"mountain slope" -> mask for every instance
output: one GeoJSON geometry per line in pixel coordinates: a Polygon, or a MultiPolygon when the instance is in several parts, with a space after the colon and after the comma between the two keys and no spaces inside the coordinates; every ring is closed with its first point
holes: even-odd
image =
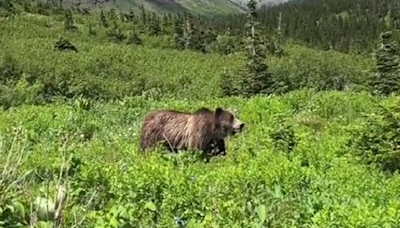
{"type": "MultiPolygon", "coordinates": [[[[203,15],[224,14],[238,12],[243,12],[243,7],[245,7],[248,0],[63,0],[63,6],[69,6],[78,5],[84,8],[94,9],[100,7],[106,8],[115,7],[123,11],[128,11],[131,9],[138,12],[140,6],[142,3],[144,7],[153,11],[171,12],[182,11],[186,11],[186,10],[203,15]]],[[[261,4],[267,4],[283,2],[288,0],[260,0],[261,4]]]]}
{"type": "MultiPolygon", "coordinates": [[[[272,5],[282,3],[289,1],[290,0],[258,0],[259,4],[258,3],[259,8],[262,4],[268,5],[272,5]]],[[[238,5],[242,7],[245,7],[248,1],[249,0],[229,0],[229,1],[238,5]]]]}
{"type": "Polygon", "coordinates": [[[108,8],[115,7],[120,10],[125,12],[131,10],[138,11],[140,6],[143,5],[147,9],[157,12],[171,12],[171,13],[179,11],[191,11],[202,15],[217,14],[224,14],[228,13],[239,12],[243,10],[236,4],[227,0],[82,0],[77,4],[78,0],[63,0],[63,6],[79,6],[83,8],[96,9],[100,7],[103,8],[108,8]]]}

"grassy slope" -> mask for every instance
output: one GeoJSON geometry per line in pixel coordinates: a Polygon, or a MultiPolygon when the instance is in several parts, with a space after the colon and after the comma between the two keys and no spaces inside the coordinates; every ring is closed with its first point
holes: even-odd
{"type": "MultiPolygon", "coordinates": [[[[34,74],[48,78],[53,73],[70,78],[78,84],[82,84],[82,75],[86,75],[90,79],[87,83],[95,83],[106,91],[121,96],[130,93],[135,94],[135,85],[142,77],[148,80],[146,85],[147,89],[153,88],[163,92],[163,96],[188,98],[189,99],[202,99],[219,95],[218,79],[225,72],[231,72],[238,69],[243,63],[241,56],[221,56],[216,54],[206,55],[190,52],[181,52],[172,49],[173,42],[169,37],[151,38],[145,38],[144,43],[145,47],[139,47],[115,44],[108,41],[104,30],[95,22],[96,18],[89,19],[77,16],[75,20],[80,28],[80,32],[67,32],[63,31],[62,17],[57,19],[32,15],[28,15],[17,18],[2,25],[2,31],[6,34],[2,40],[2,47],[4,51],[0,53],[0,57],[10,54],[16,59],[27,74],[34,74]],[[54,43],[60,35],[66,38],[76,45],[81,53],[61,53],[53,51],[54,43]],[[97,31],[97,36],[88,36],[88,23],[97,31]],[[160,76],[167,82],[160,82],[160,76]],[[95,79],[109,78],[109,81],[95,79]],[[63,67],[56,65],[61,63],[63,67]]],[[[331,78],[363,78],[366,70],[371,64],[371,59],[356,56],[317,51],[297,46],[288,45],[286,49],[289,53],[289,57],[279,58],[272,57],[268,60],[272,73],[289,79],[299,76],[309,77],[311,81],[320,79],[325,80],[323,76],[331,78]]],[[[127,24],[124,31],[132,28],[127,24]]]]}
{"type": "MultiPolygon", "coordinates": [[[[151,48],[157,45],[157,40],[145,39],[145,47],[132,47],[107,43],[103,33],[93,39],[87,35],[85,28],[77,34],[62,32],[62,22],[46,17],[27,16],[0,22],[2,37],[0,59],[6,54],[12,54],[25,73],[55,73],[91,83],[105,82],[104,87],[119,92],[129,89],[139,76],[148,77],[165,92],[165,101],[156,102],[139,98],[127,98],[121,102],[94,104],[89,111],[82,110],[74,104],[56,104],[39,107],[25,106],[0,113],[1,152],[1,157],[7,157],[8,147],[13,138],[12,127],[23,129],[11,151],[14,155],[21,151],[30,158],[18,172],[22,173],[38,165],[37,173],[43,176],[53,172],[56,176],[61,163],[59,133],[71,133],[68,153],[83,163],[77,173],[71,175],[70,197],[65,222],[72,222],[75,212],[80,219],[85,204],[93,191],[97,190],[94,204],[97,210],[92,207],[86,222],[97,227],[121,227],[128,224],[134,227],[153,227],[156,219],[160,227],[172,227],[176,216],[188,221],[190,227],[250,227],[260,220],[256,210],[247,213],[247,203],[253,204],[253,209],[261,204],[266,205],[266,213],[272,227],[396,227],[400,213],[399,192],[394,190],[400,187],[399,175],[387,177],[378,170],[358,163],[352,156],[341,156],[340,152],[349,137],[348,129],[366,125],[360,113],[373,113],[379,103],[391,103],[399,98],[380,101],[364,94],[337,93],[333,92],[314,94],[303,91],[282,96],[253,98],[248,100],[236,98],[217,99],[217,79],[226,67],[229,71],[238,68],[243,62],[237,56],[225,57],[151,48]],[[183,157],[163,157],[157,154],[145,156],[138,152],[138,133],[142,116],[149,111],[158,108],[172,108],[182,110],[193,110],[203,106],[214,108],[218,106],[236,108],[240,118],[248,124],[247,132],[228,140],[228,156],[206,164],[183,157]],[[278,115],[285,115],[288,122],[293,124],[300,143],[291,155],[287,155],[280,150],[272,146],[269,132],[279,124],[278,115]],[[66,36],[78,46],[81,54],[54,52],[51,47],[59,34],[66,36]],[[94,132],[92,140],[82,141],[80,134],[94,132]],[[282,187],[282,193],[268,191],[276,186],[282,187]],[[149,201],[154,204],[156,212],[149,210],[149,201]],[[180,85],[181,79],[190,80],[180,85]],[[200,97],[204,101],[191,101],[200,97]]],[[[370,64],[370,60],[331,52],[321,52],[295,46],[289,48],[290,56],[282,59],[270,58],[271,71],[285,75],[301,74],[308,77],[329,72],[328,76],[361,74],[370,64]]],[[[24,193],[15,195],[18,201],[29,203],[38,195],[45,196],[47,183],[34,174],[27,179],[24,193]]]]}

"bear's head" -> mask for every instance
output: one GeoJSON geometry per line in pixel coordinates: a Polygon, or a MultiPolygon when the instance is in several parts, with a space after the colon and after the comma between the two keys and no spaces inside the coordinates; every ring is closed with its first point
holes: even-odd
{"type": "Polygon", "coordinates": [[[245,123],[244,123],[233,115],[232,112],[223,109],[219,107],[215,110],[215,117],[218,124],[221,127],[222,133],[224,137],[229,136],[236,135],[234,134],[242,132],[245,126],[245,123]]]}

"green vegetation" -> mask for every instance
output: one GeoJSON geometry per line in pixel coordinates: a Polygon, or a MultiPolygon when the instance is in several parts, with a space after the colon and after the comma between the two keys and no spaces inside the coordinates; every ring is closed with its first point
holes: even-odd
{"type": "MultiPolygon", "coordinates": [[[[293,39],[300,44],[306,45],[313,48],[318,48],[324,50],[335,50],[348,53],[351,52],[366,54],[373,52],[377,46],[379,34],[386,29],[387,19],[388,14],[392,17],[393,21],[389,27],[393,30],[393,38],[399,42],[400,40],[400,6],[398,0],[387,0],[383,1],[371,0],[325,0],[321,1],[309,0],[293,0],[271,7],[262,6],[259,11],[261,24],[264,26],[263,30],[266,36],[276,36],[275,31],[280,20],[284,27],[282,30],[284,36],[289,39],[293,39]]],[[[244,14],[234,13],[228,16],[222,15],[220,21],[226,21],[228,26],[233,30],[235,34],[242,34],[242,27],[246,22],[246,18],[244,14]]]]}
{"type": "MultiPolygon", "coordinates": [[[[377,59],[351,53],[341,53],[333,50],[325,51],[305,47],[285,39],[281,33],[288,20],[284,14],[272,34],[284,40],[264,36],[257,25],[257,17],[249,17],[246,33],[239,35],[227,24],[203,18],[184,12],[174,15],[152,13],[143,8],[127,13],[106,9],[92,14],[81,9],[65,10],[53,5],[36,2],[0,0],[0,151],[0,227],[293,227],[400,227],[399,129],[400,99],[394,78],[398,78],[397,47],[381,49],[376,45],[377,59]],[[153,109],[170,109],[193,111],[202,107],[214,108],[221,107],[236,110],[238,117],[247,124],[246,131],[227,140],[227,157],[213,157],[209,163],[203,163],[197,151],[170,154],[160,149],[144,154],[139,151],[139,133],[143,116],[153,109]],[[377,87],[369,81],[377,72],[389,79],[377,87]],[[394,92],[385,96],[373,95],[373,90],[394,92]],[[270,95],[263,94],[265,87],[270,95]]],[[[391,35],[397,32],[388,26],[391,35]]],[[[395,44],[383,39],[384,44],[395,44]]]]}

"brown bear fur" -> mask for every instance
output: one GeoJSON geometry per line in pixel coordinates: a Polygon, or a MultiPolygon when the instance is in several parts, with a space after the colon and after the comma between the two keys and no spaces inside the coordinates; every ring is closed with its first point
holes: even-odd
{"type": "Polygon", "coordinates": [[[161,143],[172,151],[194,149],[200,150],[208,154],[214,149],[219,150],[219,153],[225,153],[225,147],[224,138],[242,131],[244,124],[230,112],[221,108],[217,108],[214,112],[206,108],[201,108],[193,113],[183,112],[172,110],[156,110],[146,115],[143,122],[140,143],[141,150],[143,151],[154,146],[158,143],[161,143]]]}

